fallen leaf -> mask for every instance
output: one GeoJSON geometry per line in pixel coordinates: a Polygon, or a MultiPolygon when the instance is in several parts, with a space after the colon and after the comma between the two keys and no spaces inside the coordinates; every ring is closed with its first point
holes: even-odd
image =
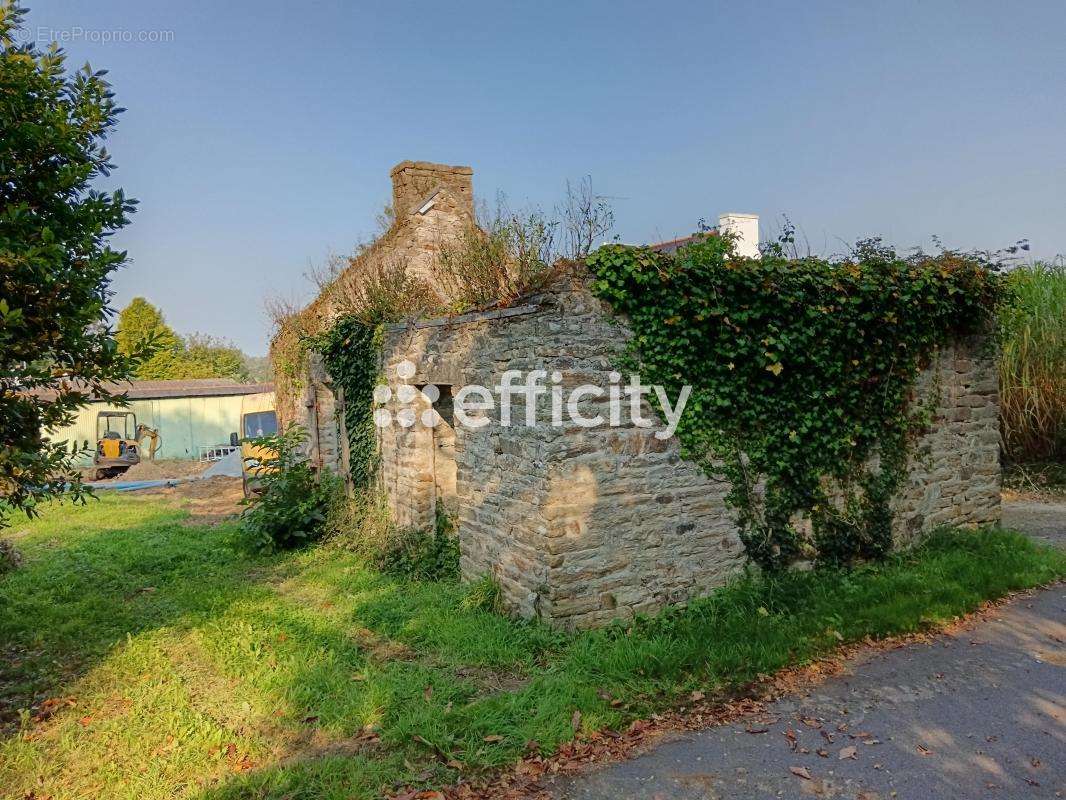
{"type": "Polygon", "coordinates": [[[770,728],[754,728],[748,727],[750,728],[746,728],[746,732],[750,734],[763,734],[768,732],[770,728]]]}
{"type": "Polygon", "coordinates": [[[930,756],[934,752],[921,744],[919,744],[915,747],[918,753],[923,756],[930,756]]]}
{"type": "Polygon", "coordinates": [[[78,720],[79,724],[83,726],[83,727],[87,727],[92,721],[92,716],[84,716],[78,720]]]}
{"type": "Polygon", "coordinates": [[[849,746],[841,749],[838,755],[838,760],[843,760],[850,759],[857,760],[856,749],[854,746],[849,746]]]}
{"type": "Polygon", "coordinates": [[[791,766],[789,769],[792,774],[807,780],[812,780],[812,777],[806,767],[798,766],[791,766]]]}
{"type": "Polygon", "coordinates": [[[828,751],[823,748],[819,748],[815,751],[818,756],[824,758],[828,758],[829,754],[828,751]]]}
{"type": "Polygon", "coordinates": [[[432,697],[433,693],[433,689],[432,685],[428,685],[424,688],[423,695],[424,700],[428,702],[432,697]]]}
{"type": "Polygon", "coordinates": [[[699,690],[694,690],[690,695],[690,700],[693,702],[697,702],[702,701],[705,697],[705,693],[699,690]]]}
{"type": "Polygon", "coordinates": [[[571,722],[572,729],[575,731],[579,730],[581,722],[581,714],[580,710],[575,710],[572,715],[571,722]]]}

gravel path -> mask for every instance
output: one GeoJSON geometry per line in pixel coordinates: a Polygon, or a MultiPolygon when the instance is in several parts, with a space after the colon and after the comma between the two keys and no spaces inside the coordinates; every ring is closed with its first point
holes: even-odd
{"type": "Polygon", "coordinates": [[[1030,535],[1034,539],[1066,548],[1066,502],[1056,502],[1052,503],[1026,500],[1017,500],[1003,503],[1002,523],[1003,527],[1022,531],[1030,535]]]}
{"type": "MultiPolygon", "coordinates": [[[[850,665],[847,674],[829,680],[805,695],[784,698],[770,705],[766,720],[748,720],[683,736],[634,759],[554,784],[553,796],[570,800],[683,800],[827,797],[860,800],[978,798],[1066,798],[1066,588],[1060,586],[1018,599],[967,631],[890,651],[868,653],[850,665]]],[[[1005,507],[1004,524],[1030,533],[1036,538],[1066,545],[1066,504],[1013,503],[1005,507]]]]}

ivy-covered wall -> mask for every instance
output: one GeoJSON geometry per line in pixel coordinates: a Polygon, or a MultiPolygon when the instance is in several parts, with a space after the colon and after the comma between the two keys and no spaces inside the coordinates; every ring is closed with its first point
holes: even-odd
{"type": "Polygon", "coordinates": [[[602,247],[588,258],[594,292],[625,316],[635,335],[625,355],[646,382],[663,385],[674,397],[682,385],[692,386],[692,400],[676,431],[685,457],[699,464],[709,476],[724,478],[732,486],[727,500],[736,512],[747,554],[764,569],[781,569],[797,561],[840,564],[883,556],[892,545],[890,502],[903,484],[912,439],[928,425],[928,409],[915,400],[915,379],[937,350],[958,337],[990,330],[1002,295],[1002,279],[984,256],[949,252],[901,256],[875,239],[859,243],[851,254],[831,259],[786,257],[782,243],[757,258],[737,258],[731,237],[708,235],[671,255],[619,244],[602,247]]]}
{"type": "MultiPolygon", "coordinates": [[[[645,612],[710,591],[733,575],[746,562],[735,510],[727,502],[730,483],[707,476],[697,463],[683,457],[677,440],[657,440],[653,430],[631,427],[597,429],[503,426],[496,417],[484,429],[457,429],[459,532],[463,575],[472,579],[487,572],[496,575],[510,608],[525,616],[537,616],[563,627],[587,627],[645,612]]],[[[535,310],[512,309],[513,316],[482,315],[467,322],[447,325],[428,323],[392,326],[383,333],[383,371],[396,390],[393,366],[408,359],[419,367],[411,383],[496,385],[505,370],[560,369],[570,387],[584,382],[607,386],[609,373],[621,363],[635,332],[589,290],[590,277],[579,268],[564,275],[533,303],[535,310]]],[[[996,380],[990,350],[977,339],[965,339],[939,348],[914,383],[919,400],[930,398],[928,428],[913,443],[902,483],[891,504],[894,536],[902,542],[940,523],[982,524],[998,520],[999,496],[996,380]]],[[[433,489],[431,439],[422,428],[382,430],[382,473],[391,504],[413,524],[427,523],[433,489]]],[[[550,416],[546,405],[537,412],[543,420],[550,416]]],[[[596,404],[586,404],[585,413],[596,414],[596,404]]]]}

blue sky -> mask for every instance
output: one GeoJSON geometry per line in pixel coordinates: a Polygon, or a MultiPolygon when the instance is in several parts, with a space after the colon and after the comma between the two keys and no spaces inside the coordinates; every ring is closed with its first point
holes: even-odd
{"type": "Polygon", "coordinates": [[[807,2],[803,3],[501,2],[187,2],[36,0],[27,20],[34,35],[66,36],[70,59],[108,69],[120,103],[128,108],[110,145],[118,167],[113,180],[142,202],[133,224],[117,238],[133,261],[116,279],[118,306],[141,294],[161,306],[174,328],[228,337],[251,354],[265,354],[269,333],[264,298],[310,296],[305,271],[374,232],[374,216],[389,198],[389,168],[405,158],[472,165],[477,195],[491,200],[502,189],[514,205],[554,206],[568,180],[591,174],[596,192],[612,197],[622,241],[640,242],[689,233],[698,221],[729,210],[760,213],[765,235],[787,213],[817,252],[831,253],[859,236],[878,235],[904,248],[939,236],[951,247],[999,248],[1027,236],[1038,258],[1066,252],[1066,2],[807,2]],[[168,31],[169,42],[103,41],[98,31],[168,31]]]}

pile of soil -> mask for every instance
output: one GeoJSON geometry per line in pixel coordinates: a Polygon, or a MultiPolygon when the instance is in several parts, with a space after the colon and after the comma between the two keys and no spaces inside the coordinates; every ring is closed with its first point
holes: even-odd
{"type": "Polygon", "coordinates": [[[173,459],[162,459],[154,461],[143,460],[125,472],[121,479],[130,480],[152,480],[159,479],[198,476],[211,465],[211,462],[204,462],[173,459]]]}
{"type": "Polygon", "coordinates": [[[178,476],[169,474],[157,463],[149,461],[142,461],[117,476],[114,480],[119,481],[155,480],[166,478],[176,477],[178,476]]]}

